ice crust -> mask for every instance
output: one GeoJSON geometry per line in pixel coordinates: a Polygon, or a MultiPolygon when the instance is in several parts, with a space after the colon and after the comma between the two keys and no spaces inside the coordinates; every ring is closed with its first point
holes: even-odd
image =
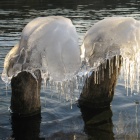
{"type": "Polygon", "coordinates": [[[70,19],[59,16],[50,16],[48,17],[39,17],[33,20],[26,25],[22,32],[20,41],[19,42],[16,46],[12,48],[10,52],[7,55],[5,59],[3,72],[1,78],[2,76],[2,80],[6,83],[9,83],[11,78],[14,76],[16,76],[19,72],[23,71],[27,71],[31,73],[34,77],[34,71],[38,69],[41,71],[42,78],[45,79],[49,78],[54,80],[55,81],[62,81],[67,79],[71,77],[77,72],[79,68],[81,63],[80,58],[80,49],[78,45],[78,36],[75,28],[70,19]]]}
{"type": "Polygon", "coordinates": [[[107,59],[111,58],[116,55],[121,55],[124,57],[122,58],[127,58],[130,60],[134,60],[134,58],[139,51],[140,49],[139,44],[140,46],[140,22],[130,17],[109,17],[111,18],[107,18],[98,22],[90,28],[87,32],[85,36],[84,41],[82,48],[82,57],[86,57],[92,67],[94,65],[93,63],[98,61],[101,62],[107,59]],[[85,53],[84,51],[85,49],[85,53]]]}
{"type": "MultiPolygon", "coordinates": [[[[96,71],[98,67],[101,63],[105,63],[105,62],[108,58],[109,60],[115,56],[117,57],[121,55],[122,56],[123,74],[126,88],[128,89],[130,87],[132,92],[136,88],[138,93],[139,91],[139,85],[140,81],[139,79],[140,71],[139,73],[140,65],[140,21],[135,20],[134,18],[128,17],[110,17],[102,20],[98,22],[89,29],[86,34],[84,38],[83,45],[82,43],[81,49],[82,55],[81,53],[81,58],[87,62],[90,67],[91,68],[96,71]],[[136,86],[137,88],[134,87],[136,86]]],[[[119,65],[117,61],[116,64],[119,68],[119,65]]],[[[110,70],[112,65],[113,64],[110,64],[110,70]]]]}
{"type": "MultiPolygon", "coordinates": [[[[38,69],[41,71],[41,75],[44,80],[44,86],[49,85],[50,89],[53,89],[61,94],[65,94],[66,100],[70,100],[71,104],[76,99],[73,92],[78,91],[80,94],[85,82],[86,78],[92,74],[92,70],[98,73],[98,67],[102,63],[106,64],[106,60],[111,60],[115,55],[116,59],[115,64],[117,69],[119,66],[118,56],[122,56],[122,64],[123,78],[125,82],[125,86],[127,89],[127,94],[130,86],[131,92],[136,89],[139,93],[140,79],[139,81],[140,69],[140,22],[130,17],[114,17],[106,18],[98,22],[89,29],[86,34],[84,38],[83,43],[81,47],[81,55],[80,53],[80,49],[78,46],[78,36],[75,28],[72,23],[70,19],[58,16],[51,16],[49,17],[40,17],[33,20],[25,26],[22,32],[21,38],[18,44],[14,46],[11,50],[7,55],[5,59],[3,72],[1,77],[3,81],[7,84],[9,84],[12,77],[17,75],[20,71],[27,71],[31,73],[35,78],[34,71],[38,69]],[[47,80],[49,77],[49,81],[47,80]]],[[[109,77],[112,72],[112,61],[109,61],[110,66],[109,69],[109,77]]],[[[96,85],[100,83],[100,81],[95,81],[96,85]]],[[[93,79],[99,79],[98,77],[93,79]]]]}

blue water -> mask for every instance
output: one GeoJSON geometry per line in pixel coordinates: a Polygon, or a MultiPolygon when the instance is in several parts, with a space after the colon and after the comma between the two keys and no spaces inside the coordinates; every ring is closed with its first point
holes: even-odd
{"type": "MultiPolygon", "coordinates": [[[[86,140],[90,139],[97,140],[112,140],[117,139],[126,140],[140,140],[140,114],[139,107],[140,95],[136,93],[130,94],[129,90],[129,96],[127,96],[126,91],[123,80],[118,79],[118,82],[115,89],[115,93],[113,101],[111,104],[111,109],[107,112],[109,120],[101,124],[96,125],[87,126],[83,119],[84,113],[80,111],[79,107],[75,101],[71,110],[71,103],[63,99],[63,97],[60,99],[58,94],[53,94],[49,89],[44,91],[42,87],[41,94],[41,117],[39,116],[33,119],[29,120],[13,120],[10,115],[8,108],[10,105],[11,90],[9,85],[7,92],[5,86],[5,85],[0,78],[0,140],[11,140],[15,138],[17,140],[39,140],[37,139],[45,140],[86,140]]],[[[87,30],[98,21],[106,17],[119,16],[126,16],[133,17],[138,20],[140,20],[140,10],[139,8],[140,0],[108,0],[107,2],[104,0],[59,0],[61,1],[53,0],[47,0],[49,1],[41,0],[34,0],[28,1],[24,0],[17,0],[13,1],[1,0],[0,3],[0,75],[2,72],[4,59],[9,50],[17,43],[20,38],[21,33],[24,26],[34,18],[41,16],[58,15],[64,16],[70,18],[75,26],[79,35],[79,45],[81,45],[84,36],[87,30]]],[[[87,116],[89,112],[89,120],[94,119],[98,114],[91,115],[92,110],[86,112],[87,116]]],[[[102,118],[105,116],[104,112],[102,118]]]]}

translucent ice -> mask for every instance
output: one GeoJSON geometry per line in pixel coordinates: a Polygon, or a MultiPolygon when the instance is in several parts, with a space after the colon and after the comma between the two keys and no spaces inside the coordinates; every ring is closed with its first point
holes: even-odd
{"type": "MultiPolygon", "coordinates": [[[[81,58],[86,60],[87,63],[95,70],[101,63],[105,63],[105,62],[108,58],[109,60],[113,57],[116,56],[116,58],[121,55],[122,57],[123,70],[124,74],[124,78],[126,85],[127,89],[130,86],[132,91],[134,88],[135,82],[137,86],[137,91],[139,91],[139,79],[140,71],[139,73],[140,63],[140,21],[138,21],[130,17],[111,17],[105,19],[98,22],[89,29],[86,34],[81,48],[82,54],[81,53],[81,58]]],[[[118,65],[119,67],[119,62],[116,61],[116,65],[118,65]]],[[[112,64],[110,62],[110,73],[111,71],[111,66],[112,64]]]]}
{"type": "Polygon", "coordinates": [[[23,71],[27,71],[34,75],[35,74],[33,74],[35,70],[40,69],[41,73],[43,79],[51,78],[55,81],[62,81],[67,79],[71,77],[76,73],[80,66],[81,61],[80,60],[80,49],[78,46],[78,36],[76,32],[76,30],[72,23],[70,19],[59,16],[50,16],[48,17],[40,17],[33,20],[26,25],[22,32],[21,38],[19,42],[19,44],[12,48],[12,49],[7,55],[5,59],[3,72],[2,75],[2,80],[6,82],[4,83],[9,83],[10,80],[12,76],[16,76],[19,72],[23,71]]]}

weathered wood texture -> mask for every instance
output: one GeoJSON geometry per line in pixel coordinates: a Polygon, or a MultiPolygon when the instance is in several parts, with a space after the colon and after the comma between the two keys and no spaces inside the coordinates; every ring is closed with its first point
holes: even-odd
{"type": "Polygon", "coordinates": [[[99,66],[99,69],[98,74],[97,73],[93,72],[91,76],[88,78],[87,78],[81,94],[79,100],[79,107],[86,106],[90,108],[100,108],[104,107],[109,106],[113,98],[114,93],[114,89],[117,81],[119,70],[120,72],[121,62],[121,57],[118,57],[119,67],[118,69],[116,66],[116,57],[114,57],[110,62],[111,63],[113,62],[112,72],[109,77],[109,61],[108,59],[107,61],[106,68],[104,68],[104,64],[99,66]],[[97,75],[98,75],[98,77],[99,80],[97,80],[97,75]],[[98,85],[97,82],[97,81],[98,81],[98,85]],[[96,77],[96,81],[95,79],[96,77]]]}
{"type": "Polygon", "coordinates": [[[41,80],[41,74],[39,70],[38,70],[34,73],[37,78],[37,80],[29,73],[24,71],[20,73],[15,77],[12,78],[11,83],[12,92],[11,101],[11,110],[13,113],[13,115],[25,116],[30,116],[34,115],[38,113],[40,113],[41,108],[40,99],[41,80]]]}

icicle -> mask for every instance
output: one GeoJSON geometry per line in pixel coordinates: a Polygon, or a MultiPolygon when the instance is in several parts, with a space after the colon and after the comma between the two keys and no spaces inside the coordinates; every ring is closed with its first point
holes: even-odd
{"type": "Polygon", "coordinates": [[[129,66],[130,68],[129,72],[130,70],[130,82],[131,94],[131,96],[134,89],[134,85],[135,77],[135,69],[134,71],[135,67],[133,63],[132,65],[131,61],[129,65],[131,66],[129,66]]]}
{"type": "Polygon", "coordinates": [[[67,102],[69,99],[70,92],[69,87],[69,81],[66,81],[65,88],[65,98],[67,102]]]}
{"type": "Polygon", "coordinates": [[[37,88],[36,86],[37,90],[36,88],[37,92],[37,99],[38,97],[38,80],[36,78],[37,88]]]}
{"type": "Polygon", "coordinates": [[[109,80],[111,77],[111,66],[110,61],[112,60],[108,59],[109,67],[109,80]]]}
{"type": "Polygon", "coordinates": [[[82,88],[84,85],[84,75],[82,75],[82,88]]]}
{"type": "Polygon", "coordinates": [[[80,77],[79,82],[81,88],[82,82],[82,77],[80,77]]]}
{"type": "Polygon", "coordinates": [[[96,71],[94,71],[94,82],[96,85],[96,71]]]}
{"type": "Polygon", "coordinates": [[[125,83],[125,89],[127,86],[126,85],[126,81],[125,68],[125,59],[123,59],[123,75],[125,83]]]}
{"type": "Polygon", "coordinates": [[[72,108],[72,104],[73,106],[72,98],[71,100],[71,110],[72,108]]]}
{"type": "Polygon", "coordinates": [[[79,89],[79,76],[77,74],[76,79],[76,89],[80,90],[79,89]]]}
{"type": "Polygon", "coordinates": [[[128,87],[126,88],[127,92],[127,97],[128,95],[128,87]]]}
{"type": "Polygon", "coordinates": [[[6,97],[8,94],[8,83],[5,83],[6,89],[6,97]]]}
{"type": "Polygon", "coordinates": [[[70,80],[70,93],[74,93],[74,86],[73,81],[70,80]]]}
{"type": "Polygon", "coordinates": [[[129,63],[128,59],[126,59],[125,64],[126,77],[126,86],[128,91],[129,85],[129,77],[128,79],[129,75],[129,70],[130,72],[129,67],[129,63]]]}
{"type": "Polygon", "coordinates": [[[113,74],[113,64],[114,60],[112,60],[111,63],[111,74],[113,74]]]}
{"type": "Polygon", "coordinates": [[[45,108],[47,104],[47,94],[45,92],[45,108]]]}
{"type": "MultiPolygon", "coordinates": [[[[140,89],[140,63],[138,59],[137,60],[137,67],[138,65],[137,71],[138,75],[137,76],[137,82],[138,80],[137,85],[137,90],[139,93],[140,89]]],[[[140,55],[140,53],[137,54],[140,55]]],[[[139,57],[138,56],[138,58],[139,58],[139,57]]]]}
{"type": "Polygon", "coordinates": [[[65,88],[65,82],[64,80],[61,84],[61,93],[64,94],[65,88]]]}
{"type": "Polygon", "coordinates": [[[60,101],[61,99],[61,82],[58,82],[57,85],[58,97],[60,101]]]}
{"type": "Polygon", "coordinates": [[[74,77],[72,78],[74,89],[76,89],[76,77],[74,77]]]}
{"type": "Polygon", "coordinates": [[[44,92],[47,88],[46,77],[43,78],[44,85],[43,83],[44,87],[43,85],[44,90],[43,88],[44,92]]]}
{"type": "Polygon", "coordinates": [[[87,74],[85,75],[83,75],[82,78],[82,88],[85,84],[85,82],[87,78],[87,74]]]}
{"type": "Polygon", "coordinates": [[[53,97],[54,93],[53,89],[54,85],[54,83],[51,79],[50,84],[51,82],[50,86],[51,94],[51,99],[53,97]]]}
{"type": "Polygon", "coordinates": [[[81,77],[79,77],[79,86],[78,84],[79,95],[81,92],[81,77]]]}
{"type": "Polygon", "coordinates": [[[118,70],[119,70],[116,65],[116,77],[118,77],[118,70]]]}
{"type": "Polygon", "coordinates": [[[106,69],[107,64],[107,60],[105,60],[104,65],[104,69],[106,69]]]}
{"type": "Polygon", "coordinates": [[[118,67],[118,58],[116,54],[115,59],[115,65],[117,69],[118,67]]]}
{"type": "Polygon", "coordinates": [[[102,80],[104,80],[104,66],[102,64],[102,80]]]}
{"type": "Polygon", "coordinates": [[[119,74],[120,62],[123,63],[123,57],[118,56],[117,59],[117,76],[119,74]]]}
{"type": "Polygon", "coordinates": [[[58,92],[57,89],[58,91],[57,86],[57,82],[54,82],[54,87],[56,92],[58,92]]]}
{"type": "Polygon", "coordinates": [[[115,59],[115,63],[116,73],[116,77],[118,77],[118,73],[119,67],[118,66],[118,62],[119,56],[118,58],[116,54],[115,59]]]}
{"type": "Polygon", "coordinates": [[[11,77],[8,77],[6,73],[8,72],[3,72],[1,76],[1,78],[5,83],[6,95],[7,96],[8,85],[9,85],[11,81],[11,77]]]}
{"type": "Polygon", "coordinates": [[[100,84],[100,80],[101,70],[100,68],[98,71],[98,84],[100,84]]]}
{"type": "Polygon", "coordinates": [[[62,85],[62,80],[60,83],[60,102],[62,97],[63,92],[62,85]]]}
{"type": "Polygon", "coordinates": [[[137,78],[136,84],[137,92],[139,92],[139,85],[140,87],[139,82],[139,63],[137,62],[138,69],[137,70],[137,76],[136,80],[137,78]]]}
{"type": "Polygon", "coordinates": [[[77,87],[76,88],[79,92],[80,94],[80,77],[78,75],[76,78],[76,83],[77,87]]]}
{"type": "Polygon", "coordinates": [[[98,79],[99,81],[98,77],[99,79],[98,74],[98,69],[96,73],[97,74],[96,78],[97,76],[97,84],[99,84],[99,83],[98,79]]]}
{"type": "Polygon", "coordinates": [[[72,80],[70,80],[70,96],[71,106],[71,110],[72,108],[73,101],[74,89],[74,84],[72,80]]]}

